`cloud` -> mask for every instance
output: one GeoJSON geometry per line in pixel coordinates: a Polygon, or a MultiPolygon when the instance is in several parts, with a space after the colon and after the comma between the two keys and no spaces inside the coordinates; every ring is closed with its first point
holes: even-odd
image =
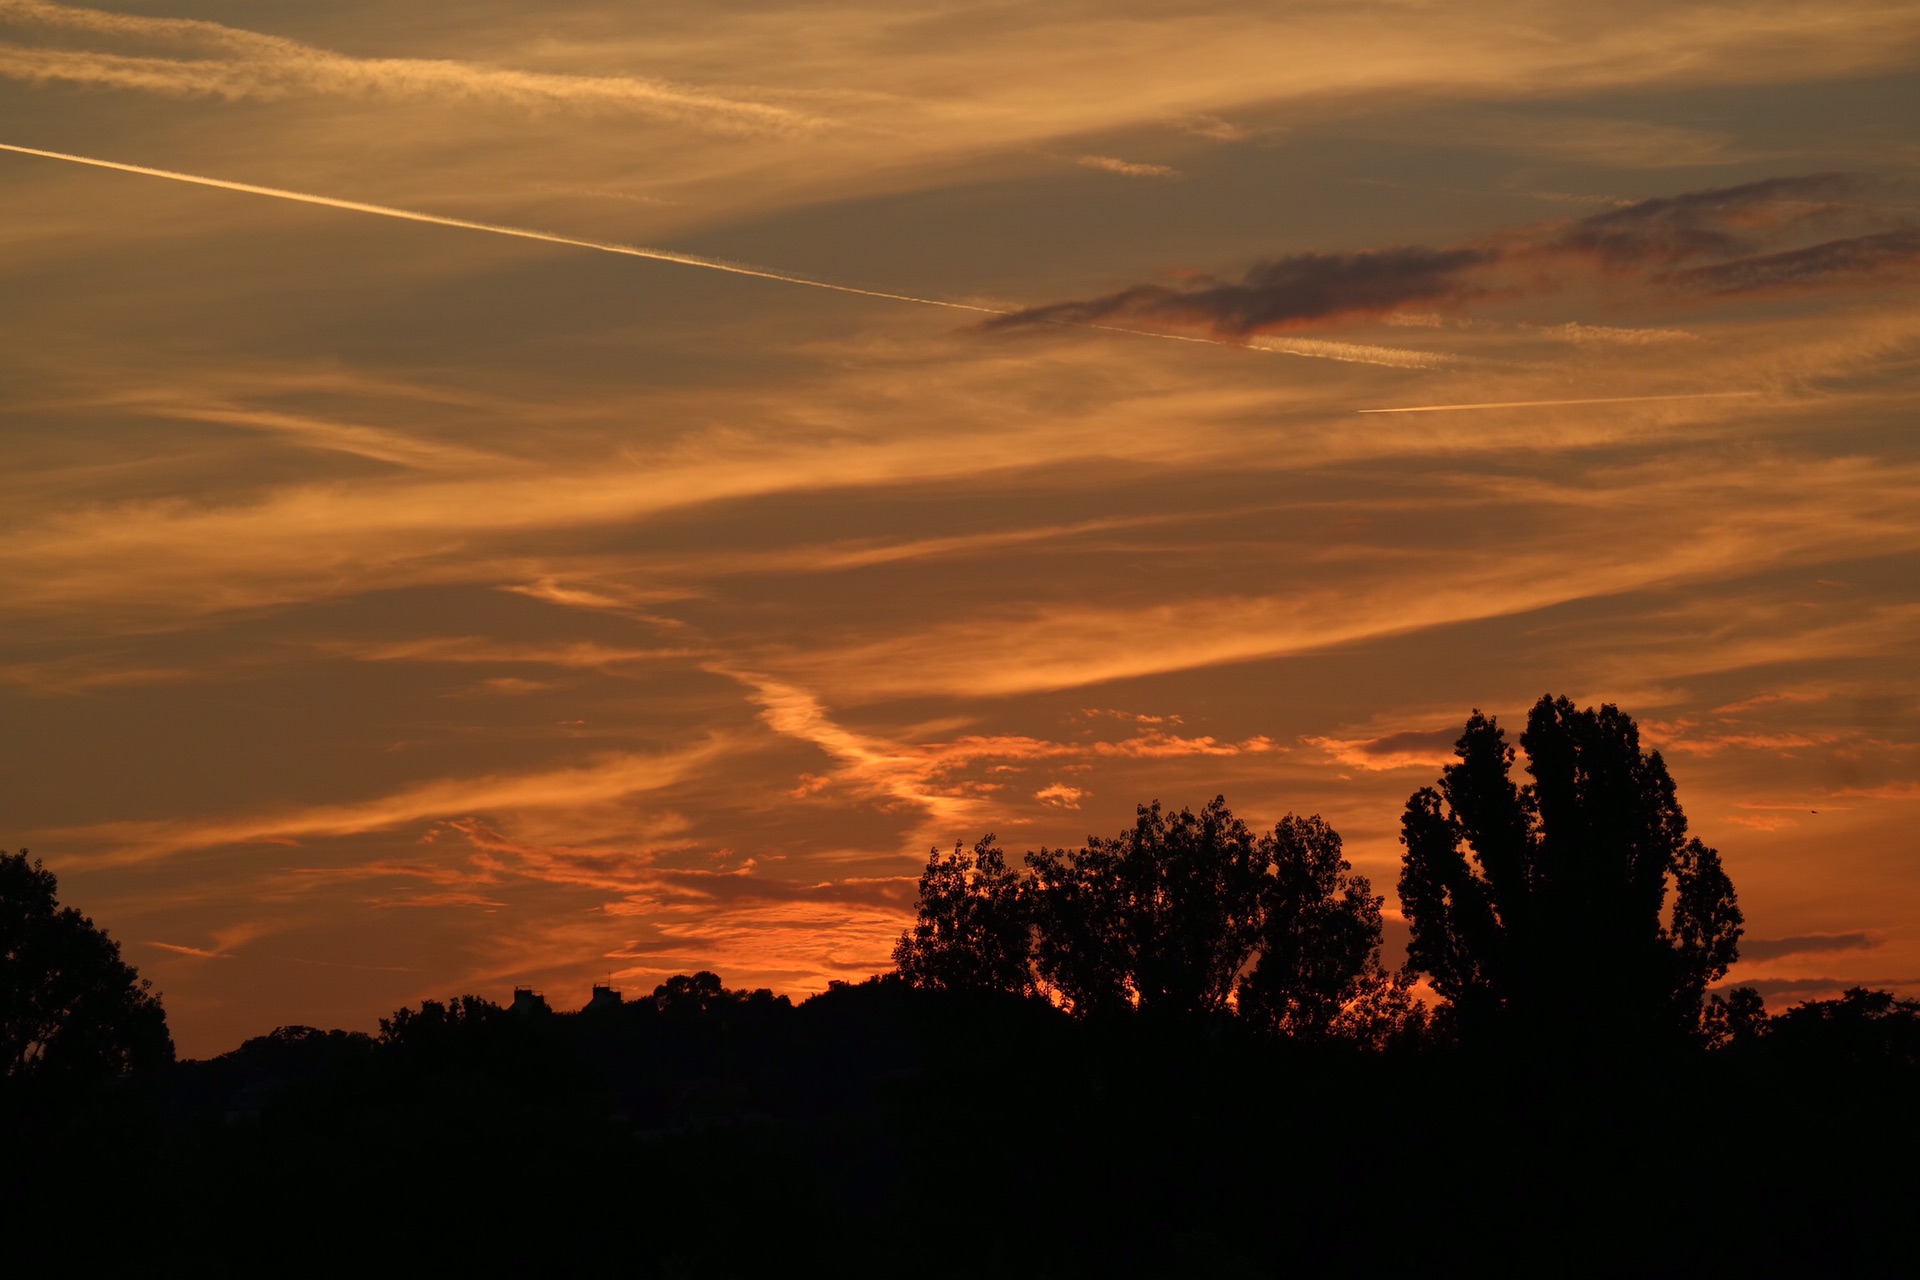
{"type": "Polygon", "coordinates": [[[1920,229],[1903,229],[1829,241],[1793,250],[1754,256],[1685,270],[1669,277],[1675,285],[1718,293],[1738,293],[1829,284],[1867,277],[1887,278],[1920,266],[1920,229]]]}
{"type": "Polygon", "coordinates": [[[215,97],[231,101],[278,99],[304,93],[377,99],[418,98],[490,102],[527,108],[560,107],[622,110],[725,131],[790,131],[819,127],[821,120],[789,108],[731,98],[661,81],[625,76],[590,76],[532,72],[440,59],[354,57],[288,39],[206,21],[142,17],[30,0],[0,0],[0,21],[71,35],[128,39],[186,47],[186,58],[0,43],[0,75],[35,83],[62,82],[186,97],[215,97]]]}
{"type": "Polygon", "coordinates": [[[1811,703],[1825,701],[1832,696],[1830,692],[1780,691],[1751,696],[1713,709],[1713,714],[1722,717],[1736,717],[1739,713],[1778,703],[1811,703]]]}
{"type": "Polygon", "coordinates": [[[114,407],[148,412],[157,417],[221,424],[268,433],[320,451],[335,452],[420,471],[505,468],[511,459],[459,446],[419,439],[399,432],[293,414],[236,406],[173,403],[158,398],[143,405],[137,397],[116,397],[114,407]]]}
{"type": "Polygon", "coordinates": [[[230,954],[207,949],[197,948],[181,944],[175,944],[157,941],[148,941],[146,945],[179,955],[202,959],[232,959],[230,954]]]}
{"type": "Polygon", "coordinates": [[[722,741],[717,738],[670,755],[607,755],[585,765],[525,773],[431,780],[367,800],[297,807],[233,817],[100,823],[51,833],[59,837],[107,844],[113,852],[92,861],[119,863],[144,861],[183,851],[255,843],[295,843],[308,838],[337,837],[391,829],[412,822],[499,810],[567,809],[671,786],[720,754],[722,741]]]}
{"type": "Polygon", "coordinates": [[[442,869],[435,881],[456,886],[437,893],[373,899],[371,906],[503,906],[511,895],[510,882],[516,880],[610,895],[599,907],[609,917],[705,921],[715,928],[739,912],[792,906],[809,909],[850,909],[884,915],[896,931],[898,918],[912,910],[919,880],[915,875],[851,875],[823,879],[773,875],[753,859],[725,869],[664,865],[659,850],[643,853],[617,848],[590,848],[517,839],[478,819],[459,819],[444,825],[475,852],[471,875],[442,869]],[[492,885],[488,895],[475,892],[471,885],[492,885]]]}
{"type": "MultiPolygon", "coordinates": [[[[1182,285],[1142,284],[1098,297],[1029,307],[981,322],[985,330],[1026,329],[1044,325],[1157,326],[1203,331],[1215,340],[1244,342],[1257,335],[1353,320],[1409,321],[1407,307],[1457,306],[1486,297],[1504,298],[1565,288],[1581,270],[1631,278],[1651,296],[1674,292],[1738,293],[1872,277],[1920,262],[1920,231],[1906,228],[1763,252],[1809,227],[1862,212],[1849,198],[1860,184],[1846,174],[1816,173],[1651,198],[1577,219],[1526,225],[1470,242],[1447,246],[1406,245],[1338,252],[1300,252],[1254,264],[1235,282],[1196,272],[1182,285]]],[[[1558,335],[1575,342],[1652,342],[1677,337],[1674,331],[1561,326],[1558,335]]]]}
{"type": "Polygon", "coordinates": [[[1089,154],[1079,157],[1076,163],[1082,166],[1130,177],[1163,178],[1176,176],[1177,171],[1171,167],[1158,164],[1131,162],[1115,157],[1089,154]]]}
{"type": "Polygon", "coordinates": [[[1308,737],[1305,741],[1322,749],[1342,764],[1368,771],[1381,771],[1412,767],[1437,768],[1454,762],[1454,744],[1461,734],[1457,726],[1437,729],[1401,731],[1369,739],[1345,739],[1330,737],[1308,737]]]}
{"type": "Polygon", "coordinates": [[[1034,792],[1034,798],[1043,804],[1052,807],[1071,810],[1081,809],[1081,801],[1089,794],[1086,790],[1061,783],[1055,782],[1034,792]]]}
{"type": "Polygon", "coordinates": [[[1196,113],[1176,121],[1176,127],[1189,134],[1219,141],[1239,141],[1251,136],[1250,130],[1215,115],[1196,113]]]}
{"type": "MultiPolygon", "coordinates": [[[[1432,127],[1444,145],[1477,146],[1550,157],[1565,161],[1634,170],[1693,167],[1730,162],[1730,138],[1722,133],[1690,127],[1617,118],[1525,114],[1517,118],[1488,111],[1463,118],[1450,114],[1440,117],[1432,127]]],[[[1554,199],[1557,193],[1527,192],[1535,197],[1554,199]]],[[[1602,201],[1605,197],[1568,197],[1575,200],[1602,201]]]]}
{"type": "Polygon", "coordinates": [[[1856,182],[1845,174],[1824,173],[1815,175],[1776,177],[1731,187],[1711,189],[1646,200],[1586,217],[1534,251],[1590,255],[1612,269],[1654,263],[1669,265],[1704,256],[1726,256],[1747,251],[1759,235],[1783,231],[1810,220],[1831,217],[1844,208],[1838,198],[1855,190],[1856,182]]]}
{"type": "Polygon", "coordinates": [[[41,695],[69,695],[100,690],[182,682],[193,678],[193,672],[183,667],[145,665],[104,655],[84,654],[45,660],[0,664],[0,685],[13,685],[41,695]]]}
{"type": "Polygon", "coordinates": [[[1905,781],[1866,787],[1846,787],[1832,794],[1852,798],[1896,800],[1920,800],[1920,781],[1905,781]]]}
{"type": "Polygon", "coordinates": [[[522,664],[604,672],[644,663],[707,654],[705,650],[667,648],[649,649],[608,646],[594,641],[552,642],[502,642],[479,636],[448,636],[389,642],[321,641],[315,645],[321,652],[367,662],[394,662],[495,665],[522,664]]]}
{"type": "MultiPolygon", "coordinates": [[[[604,959],[637,961],[613,975],[624,981],[656,982],[670,974],[706,968],[728,978],[747,973],[753,982],[769,982],[796,995],[825,988],[831,980],[857,980],[891,967],[890,952],[910,911],[911,884],[907,905],[881,908],[834,901],[784,901],[740,902],[723,912],[692,903],[677,912],[654,905],[639,907],[631,917],[610,909],[609,915],[631,927],[637,918],[647,925],[647,936],[630,939],[604,952],[604,959]]],[[[569,953],[563,950],[554,959],[580,968],[577,946],[569,953]]]]}
{"type": "Polygon", "coordinates": [[[503,676],[482,679],[473,687],[473,692],[503,696],[519,696],[551,690],[557,687],[553,681],[530,680],[520,677],[503,676]]]}
{"type": "Polygon", "coordinates": [[[1584,324],[1579,322],[1568,322],[1557,325],[1521,325],[1522,329],[1547,337],[1582,346],[1600,344],[1608,345],[1643,346],[1674,342],[1699,342],[1699,335],[1686,330],[1666,328],[1628,327],[1584,324]]]}
{"type": "Polygon", "coordinates": [[[1387,367],[1426,369],[1439,369],[1458,363],[1455,358],[1444,354],[1376,345],[1305,338],[1254,337],[1245,343],[1250,349],[1349,363],[1377,365],[1387,367]]]}
{"type": "Polygon", "coordinates": [[[984,329],[1014,328],[1045,324],[1167,323],[1201,328],[1222,339],[1244,339],[1252,334],[1338,318],[1383,315],[1410,304],[1457,300],[1475,291],[1466,278],[1470,269],[1492,263],[1498,257],[1492,250],[1477,248],[1432,249],[1409,246],[1347,253],[1303,253],[1253,265],[1237,284],[1204,277],[1182,290],[1156,285],[1139,286],[1094,299],[1029,308],[984,323],[984,329]]]}
{"type": "MultiPolygon", "coordinates": [[[[1008,766],[1044,761],[1151,760],[1258,755],[1285,751],[1265,735],[1227,742],[1209,735],[1181,736],[1151,724],[1125,738],[1067,742],[1025,735],[969,735],[942,742],[910,743],[847,729],[834,720],[819,697],[793,684],[760,674],[715,666],[707,668],[741,682],[762,710],[762,720],[777,733],[817,746],[835,761],[827,775],[807,774],[790,794],[799,799],[835,788],[887,802],[904,802],[926,814],[927,825],[944,829],[977,820],[1000,785],[964,775],[983,767],[994,773],[1008,766]]],[[[1056,783],[1035,793],[1035,800],[1049,808],[1078,808],[1087,791],[1056,783]]]]}
{"type": "Polygon", "coordinates": [[[175,954],[197,959],[231,959],[239,948],[262,937],[268,936],[276,931],[276,923],[269,921],[247,921],[216,930],[212,934],[210,947],[201,947],[158,941],[149,941],[145,944],[175,954]]]}
{"type": "Polygon", "coordinates": [[[478,908],[491,911],[507,906],[506,902],[472,893],[455,891],[442,893],[370,899],[364,904],[377,909],[461,907],[478,908]]]}
{"type": "Polygon", "coordinates": [[[1724,983],[1713,990],[1723,991],[1736,987],[1752,987],[1768,1000],[1778,996],[1798,997],[1798,1002],[1834,997],[1851,988],[1890,989],[1898,992],[1920,987],[1920,978],[1878,978],[1870,979],[1826,977],[1775,979],[1744,979],[1724,983]]]}
{"type": "Polygon", "coordinates": [[[1761,733],[1729,732],[1699,727],[1687,721],[1664,722],[1647,720],[1642,726],[1648,731],[1646,736],[1664,752],[1684,755],[1710,757],[1731,749],[1778,752],[1783,753],[1834,744],[1840,736],[1831,732],[1796,733],[1792,732],[1761,733]]]}
{"type": "Polygon", "coordinates": [[[1587,397],[1575,398],[1359,408],[1353,411],[1362,414],[1396,414],[1610,405],[1634,403],[1752,397],[1762,393],[1748,391],[1680,393],[1632,396],[1587,397]]]}
{"type": "Polygon", "coordinates": [[[1870,949],[1879,945],[1878,939],[1862,932],[1834,934],[1810,934],[1768,939],[1760,938],[1743,938],[1740,943],[1741,960],[1763,962],[1794,955],[1819,954],[1870,949]]]}
{"type": "Polygon", "coordinates": [[[650,868],[642,875],[646,885],[607,909],[612,915],[653,912],[670,901],[725,905],[751,902],[776,903],[794,902],[855,904],[901,911],[911,910],[916,899],[918,882],[917,876],[857,877],[815,881],[800,881],[761,875],[752,865],[728,871],[696,869],[650,868]]]}

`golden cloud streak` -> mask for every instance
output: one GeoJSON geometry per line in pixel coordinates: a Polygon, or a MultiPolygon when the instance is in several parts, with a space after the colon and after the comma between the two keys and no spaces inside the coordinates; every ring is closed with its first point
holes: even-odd
{"type": "Polygon", "coordinates": [[[1762,393],[1752,391],[1727,391],[1628,396],[1598,397],[1406,406],[1358,409],[1353,412],[1364,414],[1399,414],[1571,406],[1606,405],[1647,402],[1737,398],[1752,398],[1762,393]]]}
{"type": "Polygon", "coordinates": [[[186,59],[0,44],[0,75],[33,82],[59,81],[180,96],[209,96],[231,100],[272,100],[306,92],[381,98],[435,97],[453,100],[488,100],[525,107],[609,108],[639,112],[727,131],[799,130],[819,127],[824,122],[788,108],[735,99],[641,78],[538,73],[438,59],[352,57],[291,40],[206,21],[142,17],[30,0],[0,0],[0,20],[46,29],[190,44],[211,54],[186,59]]]}
{"type": "Polygon", "coordinates": [[[103,823],[51,831],[49,837],[108,846],[109,852],[87,859],[91,865],[118,865],[142,862],[192,850],[257,843],[295,843],[305,839],[347,836],[387,830],[410,823],[502,810],[568,809],[668,788],[720,756],[727,745],[717,737],[679,752],[654,756],[612,755],[585,765],[519,774],[436,779],[368,800],[291,808],[237,817],[103,823]]]}

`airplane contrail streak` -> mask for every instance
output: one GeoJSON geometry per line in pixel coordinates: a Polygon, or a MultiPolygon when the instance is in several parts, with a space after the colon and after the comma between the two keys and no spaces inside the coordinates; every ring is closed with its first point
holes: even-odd
{"type": "Polygon", "coordinates": [[[434,214],[77,155],[2,143],[0,150],[220,189],[426,224],[439,225],[688,266],[860,296],[993,315],[1010,314],[1006,309],[855,287],[753,267],[714,258],[434,214]]]}
{"type": "Polygon", "coordinates": [[[1761,394],[1755,391],[1727,391],[1729,392],[1677,393],[1653,395],[1512,401],[1375,408],[1362,408],[1354,411],[1363,414],[1397,414],[1533,407],[1571,406],[1656,401],[1749,397],[1761,394]]]}
{"type": "MultiPolygon", "coordinates": [[[[996,316],[1013,314],[1013,309],[855,287],[707,257],[416,211],[12,144],[0,143],[3,151],[213,188],[419,223],[451,227],[698,268],[863,297],[996,316]]],[[[1281,354],[1378,364],[1422,366],[1441,359],[1422,353],[1330,343],[1326,352],[1303,345],[1272,346],[1098,324],[1051,321],[1067,327],[1281,354]]]]}

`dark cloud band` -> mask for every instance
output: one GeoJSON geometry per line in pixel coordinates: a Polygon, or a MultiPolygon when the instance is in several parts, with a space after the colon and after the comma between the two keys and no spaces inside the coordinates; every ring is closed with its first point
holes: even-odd
{"type": "Polygon", "coordinates": [[[1243,341],[1257,334],[1388,315],[1408,307],[1456,305],[1491,295],[1512,296],[1560,288],[1566,275],[1597,271],[1634,280],[1651,296],[1685,293],[1740,293],[1846,283],[1904,270],[1920,260],[1920,230],[1907,227],[1792,247],[1780,247],[1813,227],[1863,212],[1850,198],[1861,184],[1846,174],[1825,173],[1777,178],[1647,200],[1573,221],[1536,225],[1450,247],[1400,246],[1348,252],[1305,252],[1256,263],[1237,282],[1199,275],[1183,286],[1143,284],[1098,297],[1027,308],[983,322],[985,329],[1020,329],[1043,325],[1155,325],[1203,331],[1216,340],[1243,341]]]}

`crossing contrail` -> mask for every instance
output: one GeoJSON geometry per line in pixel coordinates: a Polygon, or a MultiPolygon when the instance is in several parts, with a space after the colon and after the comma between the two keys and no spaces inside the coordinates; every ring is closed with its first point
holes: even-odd
{"type": "Polygon", "coordinates": [[[1749,397],[1761,394],[1755,391],[1727,391],[1723,392],[1679,393],[1648,395],[1450,404],[1359,409],[1354,411],[1363,414],[1397,414],[1533,407],[1568,406],[1717,398],[1749,397]]]}
{"type": "MultiPolygon", "coordinates": [[[[698,268],[844,294],[991,316],[1013,315],[1013,309],[850,286],[709,257],[429,213],[24,146],[0,143],[0,151],[38,157],[212,188],[424,224],[437,225],[698,268]]],[[[1342,343],[1234,341],[1090,323],[1051,321],[1065,327],[1306,357],[1397,366],[1426,367],[1446,359],[1419,352],[1342,343]]]]}

